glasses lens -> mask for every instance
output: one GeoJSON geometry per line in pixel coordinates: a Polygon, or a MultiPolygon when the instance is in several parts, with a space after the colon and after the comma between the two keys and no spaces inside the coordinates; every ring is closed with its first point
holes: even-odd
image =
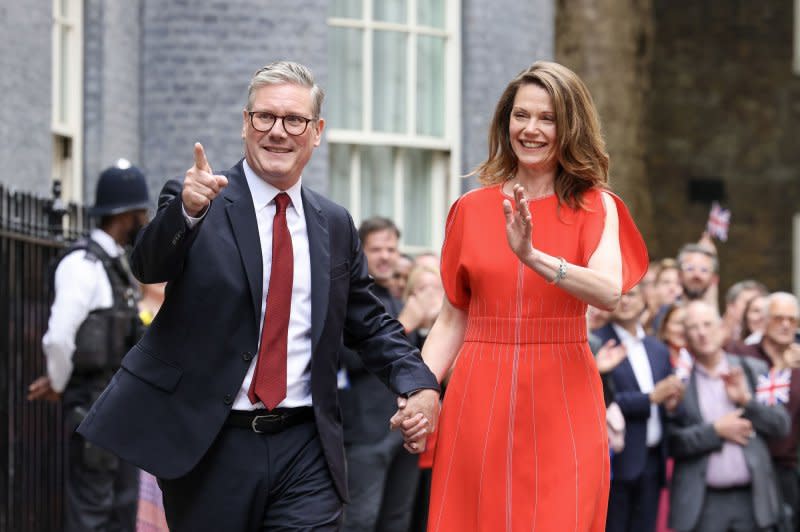
{"type": "Polygon", "coordinates": [[[266,132],[270,130],[273,126],[276,119],[275,115],[268,113],[259,112],[255,112],[251,114],[251,123],[255,129],[261,132],[266,132]]]}
{"type": "Polygon", "coordinates": [[[292,115],[288,115],[283,118],[283,123],[284,127],[288,133],[295,135],[302,134],[306,126],[306,122],[304,118],[292,115]]]}

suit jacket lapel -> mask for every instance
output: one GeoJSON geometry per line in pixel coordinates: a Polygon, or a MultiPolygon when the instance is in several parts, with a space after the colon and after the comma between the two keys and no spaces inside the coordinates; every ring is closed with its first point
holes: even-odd
{"type": "Polygon", "coordinates": [[[694,420],[698,420],[702,421],[702,414],[700,410],[698,392],[697,394],[696,370],[692,370],[690,375],[688,384],[685,391],[684,400],[684,407],[688,416],[694,420]]]}
{"type": "Polygon", "coordinates": [[[225,209],[239,252],[248,280],[257,328],[260,326],[263,277],[262,253],[256,216],[251,193],[245,179],[241,160],[238,165],[231,169],[228,176],[229,183],[222,193],[223,197],[226,201],[225,209]]]}
{"type": "Polygon", "coordinates": [[[304,186],[301,190],[308,234],[311,269],[311,324],[312,354],[314,353],[320,338],[328,307],[330,283],[330,242],[328,228],[328,221],[312,192],[307,191],[304,186]]]}

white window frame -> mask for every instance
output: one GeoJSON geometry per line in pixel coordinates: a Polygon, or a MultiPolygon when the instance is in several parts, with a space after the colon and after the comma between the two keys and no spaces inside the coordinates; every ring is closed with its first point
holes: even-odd
{"type": "MultiPolygon", "coordinates": [[[[363,17],[359,19],[335,17],[328,17],[328,26],[364,30],[362,45],[362,87],[363,101],[361,130],[328,128],[326,132],[328,143],[356,146],[386,146],[399,149],[394,164],[394,221],[402,230],[404,226],[403,191],[404,174],[402,164],[405,149],[427,149],[433,151],[433,171],[431,182],[431,246],[402,245],[405,252],[439,251],[444,238],[444,228],[448,207],[461,193],[460,142],[461,120],[461,67],[461,47],[460,36],[461,0],[445,0],[445,29],[439,29],[416,25],[417,4],[426,0],[408,0],[407,23],[393,23],[374,20],[372,14],[372,0],[362,0],[363,17]],[[406,89],[406,133],[393,133],[372,130],[372,79],[373,31],[395,31],[408,34],[406,61],[407,82],[406,89]],[[417,38],[420,34],[445,38],[445,86],[444,91],[445,111],[444,136],[438,137],[416,134],[416,110],[417,38]]],[[[351,148],[350,211],[356,224],[361,223],[361,175],[357,150],[351,148]]]]}
{"type": "Polygon", "coordinates": [[[83,0],[53,0],[52,53],[52,114],[51,129],[53,137],[53,150],[52,179],[62,180],[62,200],[82,202],[83,192],[82,165],[83,145],[83,20],[84,4],[83,0]],[[67,33],[69,57],[64,58],[68,66],[64,75],[63,53],[61,37],[63,32],[67,33]],[[69,143],[71,157],[65,158],[63,154],[64,143],[69,143]],[[68,4],[68,16],[64,16],[61,10],[62,1],[68,4]]]}

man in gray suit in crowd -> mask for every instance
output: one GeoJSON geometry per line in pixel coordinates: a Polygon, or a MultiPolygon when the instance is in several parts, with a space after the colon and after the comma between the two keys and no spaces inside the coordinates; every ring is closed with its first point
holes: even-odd
{"type": "Polygon", "coordinates": [[[750,358],[731,355],[722,351],[723,331],[721,320],[716,310],[703,301],[698,300],[688,303],[685,320],[688,347],[694,356],[695,362],[682,403],[668,422],[668,445],[675,462],[671,488],[669,526],[679,531],[712,532],[748,532],[769,530],[778,523],[780,512],[780,500],[766,440],[788,434],[790,418],[782,405],[769,406],[758,402],[754,394],[756,376],[765,373],[767,369],[763,362],[750,358]]]}

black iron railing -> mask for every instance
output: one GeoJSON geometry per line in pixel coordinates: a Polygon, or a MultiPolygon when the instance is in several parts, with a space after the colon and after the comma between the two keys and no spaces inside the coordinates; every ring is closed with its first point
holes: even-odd
{"type": "Polygon", "coordinates": [[[30,402],[26,398],[28,384],[45,372],[45,362],[40,341],[46,329],[50,303],[48,273],[51,264],[64,245],[85,233],[87,226],[84,209],[74,204],[65,205],[58,198],[48,199],[17,191],[0,184],[0,472],[0,531],[39,532],[59,531],[61,527],[65,463],[64,454],[64,430],[59,406],[42,401],[30,402]]]}

